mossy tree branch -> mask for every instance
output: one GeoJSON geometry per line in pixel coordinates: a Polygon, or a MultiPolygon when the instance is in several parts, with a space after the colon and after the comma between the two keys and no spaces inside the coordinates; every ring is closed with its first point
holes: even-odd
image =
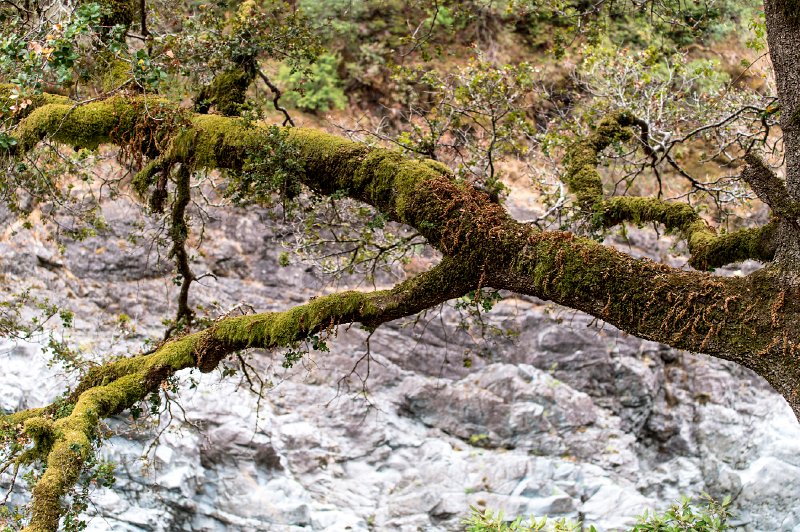
{"type": "Polygon", "coordinates": [[[134,0],[103,0],[99,2],[106,12],[103,22],[104,26],[112,27],[110,26],[120,25],[128,28],[134,22],[138,9],[138,3],[134,0]]]}
{"type": "Polygon", "coordinates": [[[217,75],[209,84],[202,88],[195,101],[195,111],[202,113],[207,113],[213,108],[217,113],[227,116],[238,116],[246,99],[246,92],[255,78],[257,69],[254,64],[254,60],[250,59],[242,65],[237,65],[217,75]]]}
{"type": "MultiPolygon", "coordinates": [[[[374,148],[315,130],[288,127],[282,140],[292,145],[300,166],[297,179],[320,194],[343,194],[373,206],[390,219],[413,227],[446,256],[438,268],[387,291],[365,294],[353,292],[324,297],[286,312],[223,320],[210,329],[167,344],[149,358],[137,358],[111,363],[92,371],[73,396],[78,419],[53,421],[53,437],[39,440],[54,443],[47,460],[55,471],[65,467],[59,478],[74,479],[73,465],[83,460],[96,419],[128,407],[150,384],[186,366],[208,371],[234,349],[287,345],[335,324],[358,321],[371,328],[396,317],[408,315],[481,286],[512,290],[587,312],[637,336],[734,361],[759,373],[781,393],[800,417],[800,299],[795,297],[797,278],[776,267],[768,267],[744,278],[722,278],[638,259],[568,232],[542,232],[514,220],[485,194],[457,181],[449,170],[437,162],[411,159],[395,151],[374,148]]],[[[159,161],[145,176],[156,176],[154,169],[190,161],[194,168],[241,169],[247,158],[268,146],[268,130],[233,118],[211,115],[188,115],[183,126],[165,131],[143,118],[142,99],[111,99],[78,107],[48,102],[23,119],[18,128],[19,146],[27,150],[44,136],[77,147],[94,147],[103,142],[123,144],[137,132],[153,139],[153,158],[159,161]]],[[[582,204],[602,225],[625,220],[658,221],[685,235],[696,261],[701,249],[710,254],[700,265],[729,261],[730,256],[759,255],[766,261],[770,251],[746,246],[738,233],[718,237],[688,206],[640,198],[603,199],[596,160],[607,138],[625,138],[624,119],[601,123],[602,137],[592,137],[570,153],[567,182],[582,204]]],[[[49,477],[43,488],[34,491],[37,530],[52,530],[66,485],[49,477]]],[[[140,193],[155,185],[150,177],[138,180],[140,193]]],[[[769,240],[769,226],[751,233],[769,240]]],[[[159,103],[165,113],[170,104],[159,103]]]]}
{"type": "MultiPolygon", "coordinates": [[[[653,222],[663,224],[667,230],[677,232],[688,245],[690,253],[689,265],[699,270],[710,270],[735,262],[750,259],[768,262],[774,258],[777,247],[777,222],[773,220],[769,225],[755,229],[745,229],[728,234],[720,235],[702,219],[696,210],[686,203],[673,202],[651,197],[634,197],[626,196],[605,198],[600,174],[597,168],[601,152],[614,143],[627,140],[633,135],[630,127],[637,124],[637,119],[624,111],[606,116],[592,134],[576,142],[571,146],[565,159],[565,174],[563,178],[571,193],[576,196],[578,206],[590,219],[593,227],[607,229],[626,222],[638,224],[653,222]]],[[[750,165],[742,176],[751,184],[760,184],[756,193],[768,194],[775,205],[772,210],[777,216],[794,205],[788,198],[788,194],[781,195],[779,186],[786,190],[774,174],[766,176],[765,172],[772,172],[762,164],[758,165],[749,160],[750,165]]]]}
{"type": "Polygon", "coordinates": [[[800,214],[800,206],[791,197],[785,185],[771,169],[765,164],[763,160],[751,153],[745,156],[745,161],[747,165],[742,172],[741,177],[750,187],[753,191],[772,211],[776,217],[796,220],[800,214]]]}
{"type": "Polygon", "coordinates": [[[177,170],[175,195],[170,224],[170,233],[173,243],[170,253],[170,258],[174,258],[180,279],[180,291],[178,299],[178,306],[175,325],[167,331],[167,338],[174,328],[191,328],[194,318],[194,312],[189,303],[190,285],[197,279],[191,267],[189,254],[186,247],[189,234],[189,230],[186,210],[191,200],[191,191],[190,187],[191,171],[187,164],[181,164],[177,170]]]}
{"type": "Polygon", "coordinates": [[[347,323],[359,322],[370,328],[404,316],[409,316],[475,289],[475,275],[451,259],[444,259],[438,266],[390,289],[371,293],[347,292],[325,296],[286,311],[222,319],[206,330],[167,342],[153,353],[108,363],[90,370],[66,403],[74,405],[69,415],[57,419],[55,406],[18,413],[0,419],[0,428],[22,425],[22,431],[35,443],[30,450],[18,458],[22,463],[36,459],[46,461],[46,471],[33,489],[32,518],[24,532],[49,532],[57,530],[63,510],[61,500],[78,480],[84,463],[90,459],[100,420],[126,410],[158,389],[164,381],[180,370],[194,368],[210,373],[229,354],[248,348],[271,349],[293,345],[313,334],[347,323]]]}

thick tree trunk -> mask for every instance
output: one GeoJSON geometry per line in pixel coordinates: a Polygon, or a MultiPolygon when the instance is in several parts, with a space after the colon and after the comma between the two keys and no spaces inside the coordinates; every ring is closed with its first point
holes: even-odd
{"type": "MultiPolygon", "coordinates": [[[[784,142],[787,188],[794,201],[800,201],[800,0],[765,0],[764,5],[770,54],[776,76],[778,95],[781,107],[781,126],[784,137],[784,142]]],[[[783,220],[779,232],[776,259],[779,263],[796,269],[800,268],[800,231],[796,220],[783,220]]]]}

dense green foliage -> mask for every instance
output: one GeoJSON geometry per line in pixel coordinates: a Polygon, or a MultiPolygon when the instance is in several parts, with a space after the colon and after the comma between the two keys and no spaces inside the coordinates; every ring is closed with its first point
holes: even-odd
{"type": "Polygon", "coordinates": [[[286,100],[301,110],[313,112],[324,112],[332,109],[343,109],[347,102],[337,73],[338,59],[335,55],[322,54],[305,70],[293,70],[287,65],[283,65],[280,70],[277,79],[288,92],[286,96],[286,100]]]}

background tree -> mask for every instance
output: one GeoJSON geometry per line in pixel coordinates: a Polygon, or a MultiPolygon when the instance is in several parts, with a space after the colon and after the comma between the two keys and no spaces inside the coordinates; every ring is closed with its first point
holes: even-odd
{"type": "MultiPolygon", "coordinates": [[[[348,133],[390,142],[402,151],[296,127],[270,74],[279,61],[287,65],[277,77],[318,95],[313,109],[341,105],[331,54],[320,58],[319,33],[300,5],[252,1],[182,6],[191,16],[184,25],[164,5],[133,2],[2,4],[4,32],[2,63],[4,129],[0,142],[6,154],[7,175],[0,192],[20,217],[46,205],[52,227],[79,238],[103,226],[93,194],[132,189],[164,227],[180,290],[177,312],[160,343],[135,356],[88,367],[61,401],[44,408],[4,416],[5,469],[44,463],[34,485],[28,531],[56,530],[64,513],[62,502],[84,472],[106,475],[93,458],[103,419],[126,410],[172,383],[176,373],[189,368],[212,372],[224,359],[248,348],[290,349],[285,363],[293,364],[298,343],[307,340],[320,350],[338,325],[358,322],[368,329],[460,297],[487,309],[500,289],[533,296],[585,312],[636,336],[737,362],[764,377],[800,415],[796,287],[798,263],[796,81],[800,23],[793,3],[767,0],[764,11],[778,94],[756,95],[750,104],[709,78],[709,66],[652,49],[639,58],[619,57],[623,69],[614,69],[601,41],[607,20],[642,17],[643,7],[663,18],[680,40],[694,18],[666,3],[624,5],[548,4],[552,17],[568,17],[552,44],[562,52],[570,35],[592,47],[583,68],[622,72],[612,85],[619,93],[584,109],[584,122],[571,120],[577,110],[550,98],[550,113],[563,119],[538,126],[520,110],[530,89],[542,85],[533,66],[495,67],[479,56],[458,74],[423,74],[407,57],[433,58],[466,27],[478,38],[511,16],[534,27],[541,22],[541,5],[510,1],[499,13],[490,3],[406,5],[396,10],[421,21],[408,38],[388,29],[380,33],[391,44],[394,63],[373,78],[390,77],[393,91],[406,94],[403,125],[346,127],[348,133]],[[202,319],[191,305],[190,287],[201,276],[192,271],[188,246],[192,204],[209,207],[221,198],[241,204],[274,204],[283,217],[312,220],[299,246],[304,253],[331,239],[338,250],[331,272],[375,274],[376,265],[404,258],[425,243],[441,255],[438,264],[385,290],[335,292],[282,312],[202,319]],[[742,196],[740,183],[709,183],[696,178],[675,153],[710,131],[722,140],[719,156],[771,211],[770,221],[758,226],[720,233],[699,213],[706,195],[723,211],[742,196]],[[524,156],[536,145],[564,161],[557,196],[537,223],[516,221],[502,206],[503,186],[495,163],[504,156],[524,156]],[[686,243],[691,270],[639,259],[597,242],[607,230],[627,223],[660,225],[686,243]],[[658,184],[651,196],[611,194],[600,164],[607,152],[620,162],[626,194],[636,193],[635,180],[650,177],[658,184]],[[86,171],[102,157],[101,145],[114,145],[134,176],[93,179],[86,171]],[[362,219],[343,239],[330,203],[319,198],[341,200],[362,219]],[[766,266],[745,277],[717,277],[707,271],[747,259],[761,260],[766,266]],[[661,185],[664,168],[686,180],[681,201],[665,199],[661,185]],[[282,127],[262,121],[268,108],[260,99],[269,102],[282,127]],[[646,88],[635,98],[629,88],[647,73],[646,88]],[[771,167],[785,155],[785,182],[771,167]],[[719,95],[714,105],[701,105],[703,91],[719,95]],[[82,176],[88,184],[79,191],[67,174],[82,176]],[[305,77],[328,78],[320,85],[301,83],[305,77]],[[254,83],[271,91],[251,97],[254,83]],[[220,170],[225,184],[208,178],[220,170]],[[66,213],[81,223],[64,223],[66,213]]],[[[590,93],[604,93],[603,74],[576,79],[590,93]]],[[[25,334],[10,303],[0,327],[25,334]]],[[[54,344],[57,356],[80,366],[66,347],[54,344]]],[[[342,46],[342,57],[367,53],[342,46]]],[[[367,86],[370,76],[362,71],[356,85],[367,86]]],[[[358,16],[376,16],[360,4],[358,16]]],[[[59,312],[42,302],[46,317],[59,312]]]]}

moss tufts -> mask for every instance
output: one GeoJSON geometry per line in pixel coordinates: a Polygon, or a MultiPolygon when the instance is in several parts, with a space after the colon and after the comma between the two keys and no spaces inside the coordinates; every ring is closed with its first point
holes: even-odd
{"type": "Polygon", "coordinates": [[[24,461],[28,462],[33,459],[40,459],[47,456],[51,449],[55,441],[55,430],[53,422],[50,418],[43,416],[38,416],[25,420],[22,431],[34,441],[34,447],[31,451],[30,455],[25,457],[24,461]]]}
{"type": "Polygon", "coordinates": [[[119,88],[129,80],[133,78],[133,74],[131,66],[129,62],[116,58],[111,58],[110,64],[103,70],[102,74],[99,78],[101,89],[107,93],[115,90],[119,88]]]}
{"type": "Polygon", "coordinates": [[[138,172],[134,176],[131,183],[134,190],[141,199],[144,199],[147,195],[149,188],[155,184],[155,177],[164,169],[165,165],[164,161],[159,158],[150,161],[138,172]]]}
{"type": "Polygon", "coordinates": [[[241,113],[242,107],[246,100],[246,93],[255,76],[254,69],[234,68],[223,72],[217,75],[210,84],[203,88],[195,101],[195,110],[200,113],[206,114],[213,108],[217,113],[227,116],[237,116],[241,113]]]}
{"type": "Polygon", "coordinates": [[[627,221],[637,224],[656,222],[663,224],[668,230],[682,232],[687,240],[696,232],[712,232],[689,204],[668,202],[656,198],[644,197],[614,197],[602,203],[599,207],[594,219],[595,225],[599,227],[611,227],[627,221]]]}
{"type": "MultiPolygon", "coordinates": [[[[101,143],[112,142],[125,146],[135,140],[139,149],[154,159],[134,178],[134,188],[144,197],[159,170],[169,163],[188,161],[195,168],[229,169],[240,170],[249,155],[261,149],[268,135],[267,129],[258,125],[247,124],[240,119],[215,115],[195,115],[184,125],[165,127],[166,119],[143,122],[141,106],[145,104],[141,98],[124,100],[118,96],[81,106],[53,104],[38,108],[18,126],[17,134],[21,150],[27,150],[45,136],[77,148],[95,148],[101,143]]],[[[420,207],[431,210],[419,201],[420,188],[441,178],[452,180],[452,175],[447,168],[437,162],[411,159],[396,151],[371,147],[319,131],[299,128],[288,128],[283,138],[298,155],[302,175],[296,177],[317,192],[331,194],[346,190],[351,197],[367,202],[384,212],[390,218],[413,225],[423,220],[436,220],[441,213],[420,211],[420,207]]],[[[180,114],[179,110],[150,97],[146,104],[150,114],[158,103],[158,115],[180,114]]]]}
{"type": "Polygon", "coordinates": [[[745,229],[710,239],[705,246],[697,246],[691,257],[689,262],[692,267],[701,270],[709,270],[729,264],[751,259],[767,262],[773,260],[776,250],[776,234],[778,224],[774,221],[761,228],[745,229]]]}
{"type": "Polygon", "coordinates": [[[371,306],[367,295],[360,292],[345,292],[322,297],[284,312],[246,316],[225,320],[214,326],[213,331],[214,338],[221,342],[242,348],[253,347],[269,348],[289,346],[323,328],[341,323],[350,321],[357,316],[361,319],[365,319],[378,309],[371,306]]]}
{"type": "Polygon", "coordinates": [[[43,138],[48,137],[55,141],[79,148],[95,149],[101,144],[126,138],[132,135],[139,117],[135,109],[119,96],[82,106],[59,104],[49,104],[36,109],[20,123],[16,133],[19,140],[20,149],[29,150],[43,138]]]}
{"type": "Polygon", "coordinates": [[[73,395],[75,404],[71,414],[54,422],[41,417],[35,417],[25,421],[25,430],[36,442],[37,449],[41,448],[47,457],[47,469],[33,490],[33,514],[27,531],[56,531],[62,510],[60,500],[77,481],[83,465],[91,456],[100,419],[119,413],[130,407],[159,385],[164,377],[180,369],[193,366],[195,361],[193,355],[196,337],[187,337],[167,344],[153,354],[117,361],[92,369],[73,395]]]}
{"type": "Polygon", "coordinates": [[[685,203],[670,202],[650,197],[616,197],[604,199],[601,177],[597,169],[600,152],[614,142],[627,140],[632,134],[630,127],[636,123],[635,118],[626,113],[613,113],[602,120],[591,135],[573,144],[566,155],[564,181],[575,196],[581,210],[592,217],[592,225],[596,228],[609,228],[627,222],[641,224],[654,222],[664,225],[668,231],[679,233],[687,243],[691,254],[690,264],[696,268],[706,270],[749,258],[769,261],[774,255],[775,228],[765,228],[743,231],[717,238],[716,231],[709,227],[692,206],[685,203]]]}
{"type": "Polygon", "coordinates": [[[613,143],[628,140],[632,134],[629,128],[632,123],[632,118],[627,113],[613,113],[601,120],[594,132],[587,137],[576,142],[569,149],[565,157],[565,170],[564,181],[571,193],[575,195],[579,207],[583,210],[589,212],[603,197],[603,190],[601,177],[597,169],[600,153],[613,143]]]}
{"type": "Polygon", "coordinates": [[[768,261],[774,257],[777,224],[773,222],[761,228],[747,229],[720,236],[704,222],[697,212],[688,204],[669,202],[654,198],[632,197],[615,197],[598,204],[598,211],[593,221],[596,226],[608,228],[627,221],[639,224],[653,222],[662,224],[670,231],[678,232],[687,243],[691,254],[689,264],[698,270],[708,270],[748,259],[768,261]]]}
{"type": "Polygon", "coordinates": [[[180,132],[175,138],[167,155],[168,158],[180,161],[190,159],[197,168],[240,169],[247,150],[257,148],[265,131],[262,127],[246,124],[240,119],[215,115],[196,115],[192,118],[191,127],[180,132]]]}
{"type": "Polygon", "coordinates": [[[103,26],[109,26],[121,25],[126,27],[131,25],[137,12],[137,8],[133,0],[103,0],[99,2],[106,14],[103,18],[103,26]]]}

